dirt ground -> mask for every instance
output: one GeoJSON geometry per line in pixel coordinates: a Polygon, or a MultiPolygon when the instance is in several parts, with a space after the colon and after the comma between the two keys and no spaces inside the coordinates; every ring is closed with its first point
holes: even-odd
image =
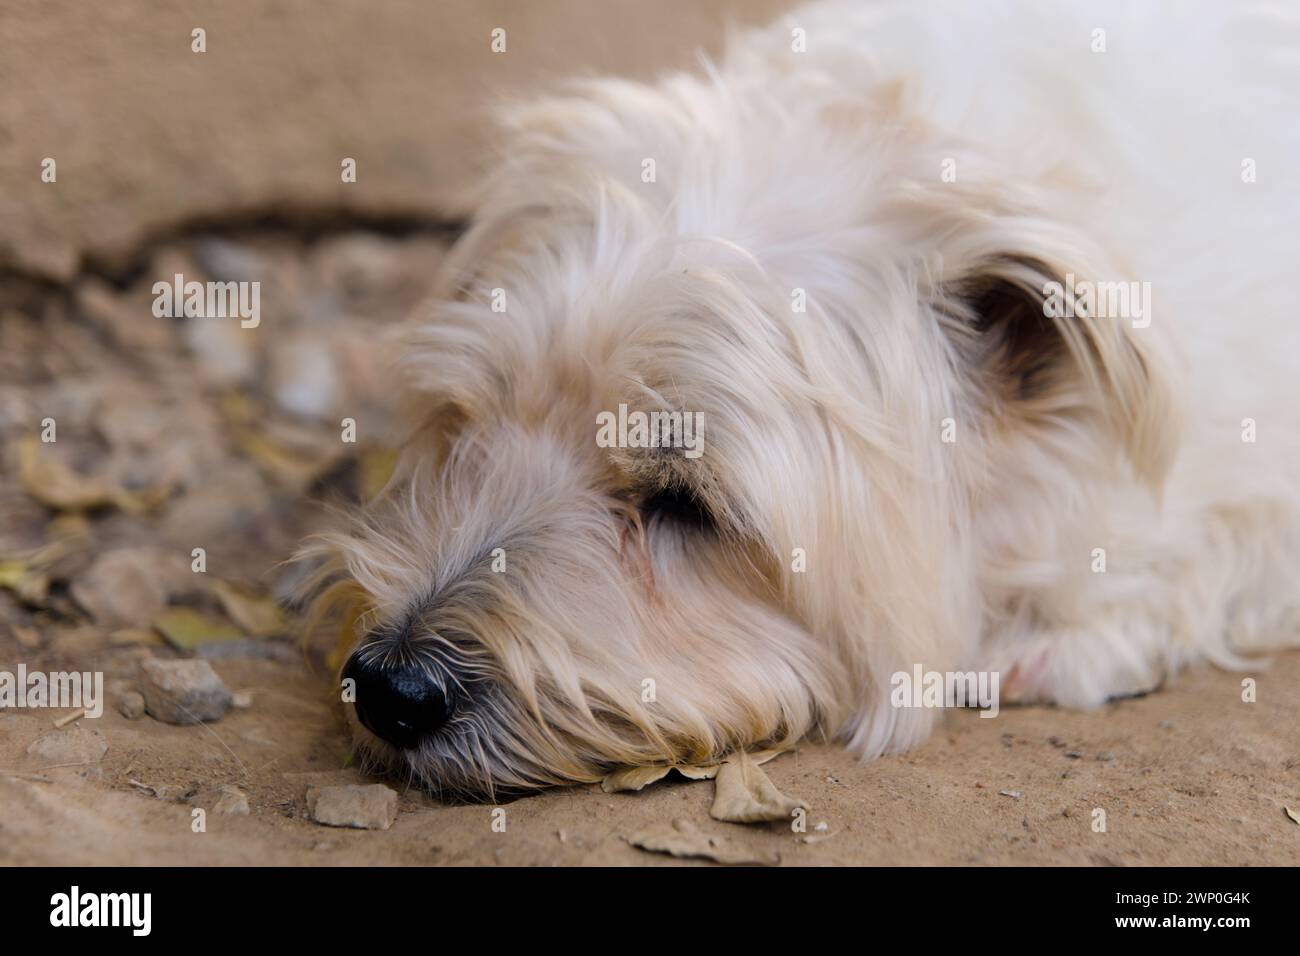
{"type": "Polygon", "coordinates": [[[0,710],[0,864],[696,864],[637,848],[629,840],[647,826],[683,819],[754,856],[788,864],[1293,864],[1300,860],[1300,829],[1283,808],[1300,809],[1300,655],[1283,656],[1251,676],[1207,670],[1182,675],[1161,693],[1082,714],[1043,708],[1004,709],[994,721],[955,712],[919,751],[864,764],[832,745],[807,745],[766,765],[775,785],[810,806],[806,833],[784,824],[736,825],[709,819],[714,783],[671,779],[630,794],[575,787],[514,801],[494,817],[491,806],[447,806],[400,785],[399,817],[389,831],[326,828],[307,817],[305,794],[311,784],[365,782],[351,763],[324,643],[304,650],[291,635],[293,620],[264,614],[292,588],[297,570],[283,563],[303,535],[322,526],[325,504],[355,502],[380,484],[391,462],[391,400],[379,345],[382,317],[402,316],[420,299],[450,237],[433,228],[386,232],[357,229],[258,229],[172,238],[140,253],[135,271],[113,276],[82,275],[70,285],[7,282],[0,301],[0,670],[102,670],[109,695],[103,716],[55,728],[64,710],[0,710]],[[210,725],[178,726],[119,714],[118,705],[136,686],[141,660],[196,654],[207,657],[242,705],[210,725]],[[154,318],[149,311],[154,276],[261,280],[261,325],[244,331],[232,320],[154,318]],[[246,816],[215,811],[221,787],[236,787],[248,800],[246,816]],[[1258,701],[1242,702],[1242,676],[1256,678],[1258,701]],[[357,442],[342,442],[339,423],[356,420],[357,442]],[[56,442],[38,441],[47,418],[56,423],[56,442]],[[208,811],[204,833],[192,828],[195,807],[208,811]],[[204,549],[205,571],[194,572],[194,548],[204,549]]]}

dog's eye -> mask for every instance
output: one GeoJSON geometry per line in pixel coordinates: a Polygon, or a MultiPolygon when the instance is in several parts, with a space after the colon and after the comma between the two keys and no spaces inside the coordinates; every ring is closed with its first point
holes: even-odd
{"type": "Polygon", "coordinates": [[[653,519],[665,519],[703,530],[716,530],[716,524],[712,515],[706,506],[686,487],[675,485],[651,493],[639,506],[644,521],[648,522],[653,519]]]}

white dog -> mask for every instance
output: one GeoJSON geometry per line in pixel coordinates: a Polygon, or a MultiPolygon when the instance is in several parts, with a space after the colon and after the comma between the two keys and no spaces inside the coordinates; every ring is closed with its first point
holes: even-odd
{"type": "Polygon", "coordinates": [[[1246,4],[961,3],[820,4],[732,41],[722,61],[649,85],[606,79],[512,108],[505,117],[501,162],[483,190],[475,222],[449,259],[446,291],[405,336],[401,364],[415,429],[392,485],[345,533],[325,536],[310,553],[331,556],[322,576],[361,601],[356,647],[346,665],[360,752],[439,790],[474,796],[597,778],[616,766],[715,760],[734,748],[788,747],[809,734],[837,738],[867,757],[924,739],[935,711],[891,703],[891,675],[914,670],[998,672],[1004,698],[1085,707],[1152,688],[1193,660],[1240,666],[1243,656],[1296,643],[1300,592],[1300,334],[1289,287],[1300,249],[1295,221],[1300,180],[1296,16],[1246,4]]]}

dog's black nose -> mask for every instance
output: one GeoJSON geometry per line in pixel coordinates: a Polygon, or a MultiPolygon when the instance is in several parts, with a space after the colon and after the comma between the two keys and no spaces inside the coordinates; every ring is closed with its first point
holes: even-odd
{"type": "Polygon", "coordinates": [[[421,739],[439,729],[450,716],[450,703],[443,691],[425,669],[413,663],[387,664],[353,655],[343,669],[342,678],[355,681],[355,711],[362,724],[379,737],[397,746],[408,749],[416,747],[421,739]]]}

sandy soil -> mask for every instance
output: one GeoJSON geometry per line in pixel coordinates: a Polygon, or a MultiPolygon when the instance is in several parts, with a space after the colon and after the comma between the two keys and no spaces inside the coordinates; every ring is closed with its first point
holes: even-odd
{"type": "Polygon", "coordinates": [[[320,646],[304,652],[287,633],[245,634],[219,596],[221,580],[269,600],[287,593],[295,571],[280,565],[303,534],[320,526],[323,500],[357,500],[383,476],[391,399],[377,349],[378,316],[399,316],[421,297],[448,237],[434,232],[387,235],[351,231],[324,235],[266,233],[185,237],[139,252],[145,266],[136,276],[82,276],[68,287],[8,283],[0,294],[0,669],[103,670],[110,695],[104,716],[55,730],[61,710],[0,710],[0,864],[662,864],[684,862],[636,848],[628,840],[647,825],[683,819],[784,864],[1293,864],[1300,860],[1300,828],[1283,810],[1300,808],[1300,653],[1282,657],[1257,674],[1258,702],[1241,701],[1241,675],[1207,670],[1182,675],[1161,693],[1081,714],[1042,708],[1006,709],[993,721],[958,712],[918,751],[864,765],[833,745],[808,745],[766,766],[772,781],[810,806],[808,833],[784,825],[736,826],[709,819],[714,783],[668,780],[634,794],[604,794],[597,786],[559,790],[506,805],[504,833],[493,830],[492,807],[443,805],[400,784],[400,816],[389,831],[335,830],[307,819],[304,794],[310,784],[358,782],[320,646]],[[206,655],[231,690],[249,694],[247,705],[206,726],[179,727],[117,713],[145,658],[206,655]],[[204,320],[153,319],[148,310],[150,277],[175,271],[194,277],[256,278],[264,283],[262,325],[255,331],[204,320]],[[239,633],[181,648],[159,636],[158,621],[184,607],[214,630],[239,633]],[[250,813],[232,816],[212,811],[221,785],[246,793],[250,813]],[[32,439],[47,416],[58,421],[58,442],[34,448],[32,439]],[[32,742],[49,734],[68,760],[28,754],[32,742]],[[360,441],[342,446],[337,424],[345,414],[358,420],[360,441]],[[189,556],[197,545],[207,550],[207,572],[192,574],[189,556]],[[67,489],[70,474],[93,486],[79,504],[67,489]],[[193,808],[207,809],[206,832],[192,832],[193,808]],[[1106,814],[1106,832],[1093,831],[1098,808],[1106,814]]]}
{"type": "Polygon", "coordinates": [[[188,864],[637,865],[683,862],[634,848],[625,839],[650,823],[682,818],[762,852],[776,852],[784,865],[865,864],[1293,865],[1300,860],[1300,830],[1282,811],[1299,803],[1300,754],[1294,732],[1300,711],[1288,689],[1300,681],[1300,657],[1292,655],[1269,670],[1260,703],[1240,704],[1237,678],[1212,671],[1186,676],[1167,692],[1082,714],[1030,707],[1006,711],[994,721],[959,712],[931,742],[914,753],[863,764],[835,746],[807,746],[768,765],[769,775],[780,788],[810,802],[810,823],[828,823],[824,833],[809,827],[810,844],[783,825],[743,826],[709,820],[712,782],[663,782],[637,794],[605,794],[597,787],[563,789],[507,804],[505,832],[493,832],[491,807],[440,805],[416,790],[401,793],[399,819],[388,832],[325,828],[305,818],[304,791],[311,782],[365,782],[346,765],[348,748],[325,683],[296,666],[264,661],[220,661],[216,667],[232,688],[253,690],[254,706],[207,727],[171,727],[146,718],[133,723],[111,711],[96,723],[110,744],[106,756],[93,766],[48,770],[22,752],[30,740],[50,729],[47,716],[0,717],[0,863],[188,864]],[[207,833],[191,833],[191,808],[214,784],[235,784],[249,795],[248,817],[208,815],[207,833]],[[1092,813],[1099,806],[1107,813],[1107,833],[1092,832],[1092,813]],[[6,774],[17,769],[45,777],[41,781],[6,774]]]}

